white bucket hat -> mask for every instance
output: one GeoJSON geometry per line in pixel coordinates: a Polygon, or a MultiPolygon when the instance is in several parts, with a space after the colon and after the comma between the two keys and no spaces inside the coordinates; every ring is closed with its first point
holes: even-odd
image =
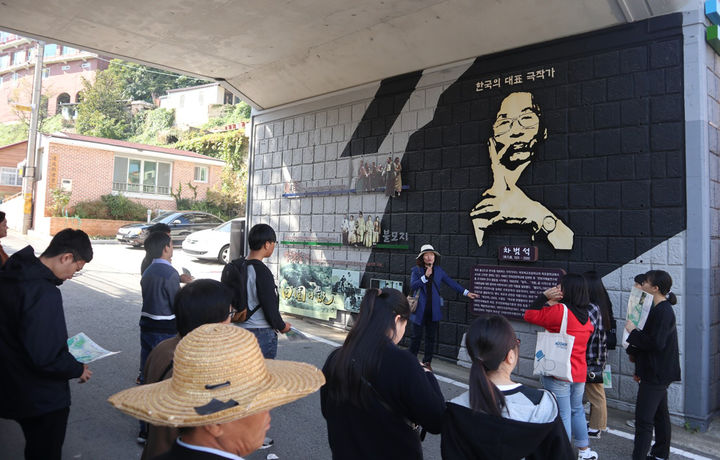
{"type": "Polygon", "coordinates": [[[426,244],[421,247],[420,253],[417,255],[416,259],[420,259],[424,254],[430,252],[434,253],[437,257],[441,257],[440,253],[435,250],[433,246],[429,244],[426,244]]]}

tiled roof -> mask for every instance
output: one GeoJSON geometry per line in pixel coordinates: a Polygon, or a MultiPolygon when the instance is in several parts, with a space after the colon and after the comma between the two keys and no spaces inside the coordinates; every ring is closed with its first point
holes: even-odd
{"type": "Polygon", "coordinates": [[[95,143],[120,147],[163,153],[188,157],[192,158],[213,160],[220,161],[219,159],[189,151],[137,143],[113,139],[95,137],[63,132],[58,132],[50,135],[51,138],[65,139],[95,143]]]}

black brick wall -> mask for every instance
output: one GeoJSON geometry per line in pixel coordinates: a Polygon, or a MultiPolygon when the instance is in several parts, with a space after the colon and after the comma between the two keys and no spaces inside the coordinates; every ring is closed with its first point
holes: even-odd
{"type": "MultiPolygon", "coordinates": [[[[496,226],[487,232],[484,245],[478,248],[468,214],[492,180],[486,145],[500,101],[512,91],[531,91],[541,108],[549,136],[518,183],[529,196],[547,206],[576,233],[572,251],[556,251],[543,238],[536,239],[540,258],[533,266],[557,267],[576,272],[593,269],[606,274],[685,228],[685,197],[683,71],[681,15],[675,14],[478,59],[441,97],[432,122],[411,135],[403,159],[403,180],[411,189],[388,203],[383,220],[394,231],[410,233],[410,250],[405,253],[374,250],[373,260],[385,263],[381,274],[391,279],[403,279],[407,285],[416,252],[423,243],[432,243],[443,256],[440,263],[450,275],[468,288],[471,269],[475,264],[497,264],[497,245],[531,245],[529,231],[512,226],[496,226]],[[554,66],[555,78],[476,93],[475,82],[554,66]]],[[[472,317],[469,304],[447,288],[441,289],[447,305],[440,325],[438,354],[455,358],[460,339],[472,317]]],[[[372,124],[372,113],[362,120],[372,124]]]]}

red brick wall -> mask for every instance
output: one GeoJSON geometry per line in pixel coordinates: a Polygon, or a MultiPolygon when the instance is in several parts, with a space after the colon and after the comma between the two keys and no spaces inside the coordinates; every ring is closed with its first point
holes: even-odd
{"type": "MultiPolygon", "coordinates": [[[[27,151],[27,142],[23,142],[6,148],[0,148],[0,167],[9,167],[16,168],[18,163],[24,159],[25,159],[27,151]]],[[[10,186],[0,185],[0,196],[11,195],[21,191],[21,186],[10,186]]]]}
{"type": "Polygon", "coordinates": [[[114,153],[110,151],[59,144],[50,142],[48,157],[50,165],[47,175],[47,196],[50,196],[50,190],[59,187],[62,179],[72,179],[72,193],[69,206],[73,206],[79,202],[98,199],[105,194],[111,193],[112,186],[114,159],[114,153]],[[54,178],[51,168],[53,156],[57,156],[57,174],[54,178]]]}
{"type": "Polygon", "coordinates": [[[197,164],[187,161],[175,161],[173,165],[173,185],[172,187],[173,193],[177,192],[179,185],[182,184],[182,192],[181,196],[184,198],[193,198],[193,193],[187,185],[189,181],[193,186],[197,186],[197,200],[203,200],[206,198],[207,190],[220,182],[222,168],[218,166],[203,165],[197,164]],[[195,166],[208,167],[208,183],[194,182],[194,170],[195,166]]]}
{"type": "Polygon", "coordinates": [[[57,217],[52,217],[50,220],[50,235],[53,236],[60,231],[66,228],[80,229],[87,233],[90,237],[97,236],[115,236],[118,228],[124,225],[132,223],[137,223],[137,221],[107,220],[99,219],[84,219],[57,217]]]}

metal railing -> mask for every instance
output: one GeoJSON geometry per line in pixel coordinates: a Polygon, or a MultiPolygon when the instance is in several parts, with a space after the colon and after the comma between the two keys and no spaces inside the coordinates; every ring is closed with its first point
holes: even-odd
{"type": "Polygon", "coordinates": [[[168,186],[145,185],[135,184],[123,182],[113,182],[112,190],[121,192],[142,193],[149,194],[166,195],[170,195],[170,187],[168,186]]]}

